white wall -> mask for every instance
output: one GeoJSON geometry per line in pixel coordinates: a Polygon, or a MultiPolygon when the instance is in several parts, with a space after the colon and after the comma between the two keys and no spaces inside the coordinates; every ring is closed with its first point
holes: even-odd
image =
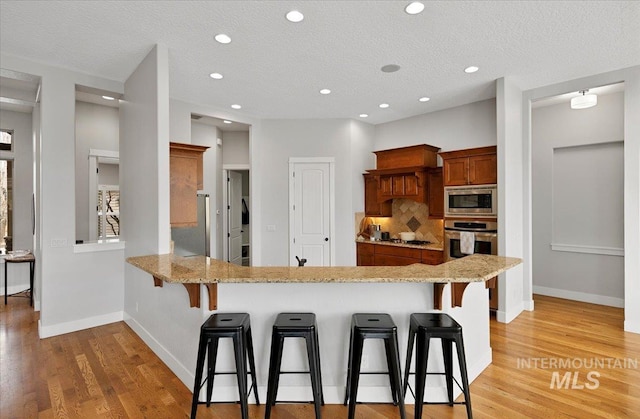
{"type": "MultiPolygon", "coordinates": [[[[592,246],[623,246],[623,153],[621,148],[615,161],[603,160],[596,149],[588,153],[580,153],[587,150],[578,146],[618,142],[624,139],[624,93],[599,95],[597,107],[581,110],[571,110],[568,102],[532,109],[533,215],[533,278],[534,292],[623,307],[624,297],[624,257],[554,251],[550,246],[554,242],[592,246]],[[584,162],[595,177],[615,182],[608,187],[613,197],[605,199],[603,195],[583,197],[594,190],[589,178],[576,179],[563,172],[563,168],[554,166],[554,148],[557,159],[563,152],[579,153],[584,162]],[[566,199],[582,203],[589,201],[589,207],[580,212],[579,208],[569,206],[574,218],[581,221],[579,226],[569,226],[566,221],[559,226],[560,209],[554,203],[554,185],[559,186],[569,181],[575,185],[564,192],[566,199]],[[588,232],[593,232],[603,240],[595,242],[588,237],[588,232]],[[588,214],[591,219],[582,221],[582,214],[588,214]],[[597,216],[593,213],[599,206],[601,215],[597,216]],[[595,233],[599,229],[606,229],[601,234],[595,233]],[[578,197],[572,198],[571,193],[577,193],[578,197]],[[569,230],[565,227],[572,227],[578,231],[569,230]]],[[[565,170],[576,171],[580,168],[573,165],[565,170]]]]}
{"type": "Polygon", "coordinates": [[[41,132],[40,150],[37,170],[36,189],[40,195],[36,197],[39,210],[37,223],[40,228],[40,240],[36,246],[38,283],[41,287],[35,294],[40,297],[41,309],[39,333],[43,337],[77,330],[122,319],[123,297],[123,252],[118,250],[95,253],[74,253],[75,227],[75,183],[68,180],[75,178],[75,84],[116,92],[122,92],[122,84],[117,82],[48,66],[11,56],[1,55],[3,68],[39,76],[42,80],[39,126],[32,129],[41,132]]]}
{"type": "MultiPolygon", "coordinates": [[[[524,100],[529,101],[598,86],[602,86],[621,82],[625,82],[624,113],[624,253],[630,257],[625,257],[624,268],[625,331],[640,333],[640,305],[636,302],[640,301],[640,258],[634,257],[640,253],[640,118],[636,117],[640,114],[640,65],[629,68],[596,75],[538,88],[525,92],[524,100]]],[[[525,131],[525,143],[530,146],[531,140],[530,133],[525,131]]],[[[524,115],[523,120],[524,126],[530,126],[529,115],[524,115]]]]}
{"type": "Polygon", "coordinates": [[[223,142],[222,147],[222,164],[244,164],[248,165],[250,163],[249,146],[249,132],[223,131],[221,137],[223,142]]]}
{"type": "MultiPolygon", "coordinates": [[[[522,92],[512,80],[501,77],[496,84],[497,161],[498,171],[498,254],[503,256],[523,258],[525,264],[530,263],[524,255],[525,229],[524,212],[525,188],[524,179],[526,164],[523,145],[523,121],[522,92]]],[[[531,294],[527,285],[530,279],[525,277],[525,265],[521,264],[500,275],[499,280],[498,308],[496,315],[498,321],[508,323],[518,316],[525,307],[532,309],[531,294]]]]}
{"type": "Polygon", "coordinates": [[[344,119],[330,119],[326,120],[263,120],[259,140],[259,153],[252,150],[251,179],[260,178],[261,188],[253,188],[254,196],[259,195],[262,201],[262,207],[259,213],[262,224],[262,243],[253,240],[252,244],[261,255],[262,265],[288,265],[288,228],[289,224],[288,197],[288,161],[290,157],[335,157],[335,211],[336,215],[335,226],[336,266],[355,266],[354,227],[354,214],[353,197],[358,193],[363,196],[364,191],[360,173],[354,173],[353,167],[364,167],[361,161],[371,159],[366,153],[362,153],[362,145],[352,151],[352,141],[362,144],[370,131],[363,130],[356,139],[352,139],[352,121],[344,119]],[[275,225],[275,231],[266,231],[266,225],[275,225]]]}
{"type": "Polygon", "coordinates": [[[496,99],[491,99],[439,111],[424,114],[375,126],[374,150],[381,150],[420,144],[427,144],[441,148],[441,152],[469,148],[496,145],[496,99]]]}
{"type": "MultiPolygon", "coordinates": [[[[0,151],[0,157],[13,157],[13,222],[12,231],[13,249],[33,249],[32,218],[33,168],[32,114],[4,110],[0,110],[0,128],[13,131],[13,152],[0,151]]],[[[21,291],[29,287],[29,264],[13,264],[8,267],[8,273],[7,286],[9,294],[21,291]]],[[[5,295],[4,282],[4,265],[0,265],[0,295],[5,295]]]]}
{"type": "MultiPolygon", "coordinates": [[[[13,131],[13,228],[13,249],[32,249],[33,245],[32,224],[33,167],[32,120],[32,114],[4,110],[0,110],[0,128],[13,131]]],[[[6,156],[10,152],[0,152],[1,156],[6,156]]]]}
{"type": "Polygon", "coordinates": [[[114,151],[119,151],[119,112],[117,108],[84,102],[76,101],[75,122],[75,144],[76,148],[75,171],[76,235],[76,239],[89,240],[89,184],[88,163],[89,149],[94,149],[114,151]]]}

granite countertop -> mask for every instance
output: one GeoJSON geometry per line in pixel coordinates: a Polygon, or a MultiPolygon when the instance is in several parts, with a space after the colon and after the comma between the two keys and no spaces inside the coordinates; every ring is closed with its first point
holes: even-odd
{"type": "Polygon", "coordinates": [[[164,281],[171,283],[342,283],[371,283],[380,282],[397,283],[406,282],[429,283],[464,283],[485,281],[521,263],[522,259],[498,256],[476,254],[437,265],[416,264],[405,266],[307,267],[245,267],[203,256],[182,257],[171,254],[128,257],[127,262],[164,281]]]}
{"type": "Polygon", "coordinates": [[[443,244],[439,243],[419,244],[410,244],[401,242],[381,241],[360,240],[356,240],[356,243],[363,243],[377,245],[389,246],[411,248],[429,250],[440,251],[444,250],[443,244]]]}

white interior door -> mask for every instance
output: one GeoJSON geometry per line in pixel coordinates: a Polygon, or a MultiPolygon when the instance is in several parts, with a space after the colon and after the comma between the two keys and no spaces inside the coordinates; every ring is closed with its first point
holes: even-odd
{"type": "Polygon", "coordinates": [[[331,266],[331,217],[332,171],[329,163],[325,162],[290,163],[291,188],[292,196],[290,200],[292,204],[290,210],[291,228],[290,265],[298,265],[297,257],[307,259],[306,266],[331,266]]]}
{"type": "Polygon", "coordinates": [[[234,171],[228,171],[228,204],[227,208],[228,232],[228,261],[235,264],[242,265],[242,206],[241,202],[242,198],[242,177],[241,173],[234,171]]]}

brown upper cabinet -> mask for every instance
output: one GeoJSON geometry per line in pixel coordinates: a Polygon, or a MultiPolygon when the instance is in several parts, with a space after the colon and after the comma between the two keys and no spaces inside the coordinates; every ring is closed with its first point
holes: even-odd
{"type": "Polygon", "coordinates": [[[496,146],[484,147],[460,150],[439,153],[443,160],[443,166],[444,186],[478,185],[491,184],[497,184],[497,150],[496,146]]]}
{"type": "Polygon", "coordinates": [[[392,215],[384,209],[377,210],[371,197],[376,187],[377,202],[382,205],[386,203],[390,204],[390,200],[398,198],[405,198],[425,203],[429,201],[430,168],[435,168],[437,164],[437,153],[439,148],[425,144],[386,150],[376,151],[376,169],[369,170],[365,177],[365,215],[374,214],[378,212],[392,215]],[[368,182],[366,176],[370,176],[368,182]]]}
{"type": "Polygon", "coordinates": [[[378,202],[378,190],[380,179],[381,177],[370,174],[364,174],[365,192],[365,216],[370,217],[388,217],[392,216],[392,201],[378,202]]]}
{"type": "Polygon", "coordinates": [[[197,191],[203,189],[203,155],[208,147],[189,144],[185,144],[170,142],[170,222],[172,227],[192,227],[197,225],[197,191]]]}
{"type": "Polygon", "coordinates": [[[437,167],[428,169],[428,200],[429,218],[440,219],[444,218],[444,196],[443,173],[443,167],[437,167]]]}

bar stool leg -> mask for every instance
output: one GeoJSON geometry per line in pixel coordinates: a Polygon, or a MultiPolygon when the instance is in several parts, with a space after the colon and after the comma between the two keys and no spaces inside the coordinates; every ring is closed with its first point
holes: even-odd
{"type": "Polygon", "coordinates": [[[350,395],[350,386],[352,374],[353,345],[353,339],[354,332],[352,327],[350,335],[349,348],[348,362],[347,367],[347,377],[345,389],[345,396],[343,405],[346,406],[348,402],[350,395]]]}
{"type": "Polygon", "coordinates": [[[246,337],[247,347],[249,358],[249,365],[251,370],[251,374],[252,386],[257,406],[260,405],[258,394],[255,363],[254,354],[254,350],[253,346],[251,329],[250,327],[246,329],[246,337]]]}
{"type": "Polygon", "coordinates": [[[309,368],[312,388],[316,418],[316,419],[320,419],[321,415],[322,390],[321,382],[319,377],[318,362],[317,363],[318,355],[316,352],[317,343],[315,339],[315,332],[312,332],[305,338],[307,349],[309,368]]]}
{"type": "Polygon", "coordinates": [[[466,364],[466,360],[464,351],[464,347],[462,335],[461,334],[455,337],[458,359],[462,381],[463,385],[462,385],[465,398],[465,404],[468,418],[472,419],[472,412],[470,394],[467,371],[466,364]]]}
{"type": "Polygon", "coordinates": [[[449,406],[453,406],[453,373],[452,350],[452,340],[444,338],[441,338],[443,355],[444,366],[449,406]]]}
{"type": "Polygon", "coordinates": [[[429,336],[421,333],[417,339],[416,358],[415,387],[415,419],[420,419],[422,416],[423,405],[425,386],[428,358],[429,344],[429,336]]]}
{"type": "Polygon", "coordinates": [[[191,419],[195,419],[197,410],[198,400],[202,377],[202,371],[204,366],[204,362],[208,344],[207,341],[207,337],[201,334],[199,342],[197,360],[196,371],[194,383],[194,387],[192,401],[191,416],[190,414],[191,419]]]}
{"type": "Polygon", "coordinates": [[[393,402],[394,406],[398,406],[398,400],[397,393],[396,389],[400,386],[400,383],[394,383],[394,376],[392,368],[393,363],[392,359],[393,355],[389,340],[385,338],[384,341],[385,349],[385,353],[387,364],[390,387],[393,402]]]}
{"type": "Polygon", "coordinates": [[[318,383],[320,383],[320,387],[321,405],[325,405],[322,385],[321,366],[320,356],[319,341],[317,327],[314,332],[315,352],[315,360],[317,361],[318,383]]]}
{"type": "Polygon", "coordinates": [[[271,408],[275,403],[277,392],[278,380],[281,364],[281,360],[284,338],[275,333],[272,336],[272,340],[270,361],[268,378],[267,397],[265,415],[265,419],[270,419],[271,408]]]}
{"type": "Polygon", "coordinates": [[[385,339],[389,359],[391,360],[389,367],[389,374],[391,378],[392,390],[394,398],[397,402],[399,409],[401,419],[405,419],[406,413],[405,414],[404,398],[400,386],[401,380],[401,376],[399,354],[397,335],[394,329],[393,337],[385,339]]]}
{"type": "Polygon", "coordinates": [[[209,341],[208,361],[207,382],[207,407],[209,407],[211,402],[213,386],[214,379],[215,375],[214,373],[216,364],[218,347],[219,339],[218,337],[212,337],[209,341]]]}
{"type": "Polygon", "coordinates": [[[239,396],[241,407],[241,411],[242,419],[248,419],[248,409],[247,380],[246,351],[241,332],[233,336],[236,367],[238,386],[239,396]]]}
{"type": "Polygon", "coordinates": [[[356,404],[361,364],[363,345],[363,338],[359,332],[355,332],[353,338],[353,353],[350,365],[350,371],[351,378],[347,385],[348,385],[350,389],[348,419],[354,419],[356,404]]]}
{"type": "Polygon", "coordinates": [[[412,326],[410,326],[407,349],[407,353],[405,365],[405,371],[403,387],[402,391],[405,398],[408,386],[411,361],[412,357],[416,331],[412,326]]]}

